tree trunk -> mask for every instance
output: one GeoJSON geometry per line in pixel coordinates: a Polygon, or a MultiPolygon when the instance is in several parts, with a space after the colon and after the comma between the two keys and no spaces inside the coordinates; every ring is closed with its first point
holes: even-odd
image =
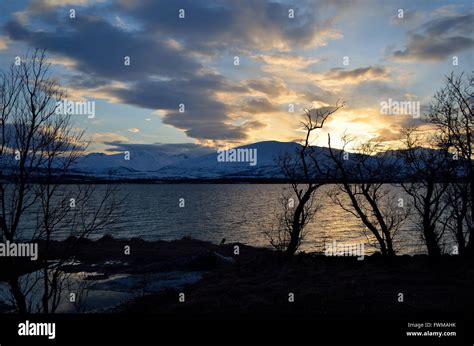
{"type": "Polygon", "coordinates": [[[27,314],[26,299],[23,293],[22,293],[18,277],[14,277],[9,280],[10,288],[14,298],[17,306],[18,312],[22,314],[27,314]]]}
{"type": "Polygon", "coordinates": [[[424,225],[424,235],[427,248],[429,257],[430,256],[440,256],[441,254],[441,250],[438,243],[434,229],[435,228],[430,225],[424,225]]]}
{"type": "Polygon", "coordinates": [[[389,232],[386,233],[386,238],[385,243],[386,241],[387,247],[386,252],[388,256],[395,256],[395,252],[393,248],[393,243],[391,238],[389,232]]]}
{"type": "Polygon", "coordinates": [[[285,253],[287,257],[291,257],[292,256],[296,253],[298,246],[300,234],[301,230],[300,230],[299,226],[293,226],[289,245],[288,246],[285,253]]]}
{"type": "Polygon", "coordinates": [[[292,229],[290,237],[290,241],[287,248],[285,253],[287,257],[293,256],[296,252],[298,248],[300,240],[301,231],[303,224],[302,215],[303,217],[304,207],[309,200],[316,187],[312,187],[310,186],[303,196],[299,202],[294,214],[293,219],[292,229]]]}
{"type": "Polygon", "coordinates": [[[293,256],[296,252],[297,251],[300,239],[301,227],[300,219],[303,211],[304,205],[303,198],[299,203],[295,211],[293,218],[292,230],[290,236],[290,241],[287,248],[285,253],[287,257],[289,257],[293,256]]]}
{"type": "Polygon", "coordinates": [[[434,191],[434,181],[430,179],[428,182],[426,194],[423,199],[423,218],[422,222],[423,228],[423,232],[429,256],[440,256],[441,254],[436,234],[436,226],[432,222],[431,218],[432,198],[434,191]]]}

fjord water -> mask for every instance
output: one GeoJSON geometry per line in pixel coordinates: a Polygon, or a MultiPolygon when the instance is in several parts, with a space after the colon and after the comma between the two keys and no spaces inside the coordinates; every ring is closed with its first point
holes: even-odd
{"type": "MultiPolygon", "coordinates": [[[[118,221],[100,234],[96,234],[91,238],[99,238],[107,233],[117,238],[126,238],[139,237],[146,240],[169,240],[180,239],[186,236],[198,239],[219,243],[225,238],[227,243],[238,242],[254,246],[270,246],[263,232],[276,226],[276,218],[281,209],[282,192],[290,186],[282,184],[119,184],[117,188],[117,197],[122,200],[113,213],[118,221]]],[[[324,251],[325,244],[336,240],[338,244],[356,244],[365,243],[365,253],[369,254],[377,250],[369,245],[362,224],[358,219],[335,204],[327,194],[334,185],[327,185],[319,189],[316,197],[321,208],[307,228],[307,235],[301,247],[302,251],[324,251]]],[[[414,224],[408,221],[398,236],[398,254],[413,254],[422,252],[423,248],[419,236],[413,232],[414,224]]],[[[396,198],[407,198],[402,189],[390,186],[394,190],[396,198]]],[[[96,194],[99,198],[107,188],[103,185],[96,185],[96,194]]],[[[70,230],[64,229],[58,236],[63,239],[69,235],[70,230]]],[[[32,225],[24,224],[25,229],[32,225]]]]}

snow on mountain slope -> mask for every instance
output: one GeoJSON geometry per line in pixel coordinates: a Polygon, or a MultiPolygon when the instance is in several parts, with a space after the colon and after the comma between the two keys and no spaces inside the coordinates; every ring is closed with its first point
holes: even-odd
{"type": "MultiPolygon", "coordinates": [[[[162,145],[131,145],[121,148],[130,153],[130,157],[128,161],[124,152],[114,154],[92,153],[79,158],[73,168],[73,173],[90,177],[120,179],[147,179],[220,178],[230,179],[235,178],[285,178],[277,161],[280,155],[285,154],[296,155],[302,146],[293,142],[264,141],[231,149],[247,154],[252,153],[252,157],[246,156],[242,162],[232,162],[232,157],[227,156],[224,161],[217,150],[192,144],[162,145]]],[[[394,150],[366,158],[364,165],[368,170],[371,166],[375,169],[381,160],[388,160],[396,163],[397,169],[392,172],[394,176],[402,177],[410,173],[409,168],[400,157],[402,151],[394,150]]],[[[329,149],[324,147],[313,147],[319,167],[324,171],[335,169],[333,161],[329,158],[329,149]]],[[[435,157],[442,154],[426,148],[416,148],[415,157],[435,157]]],[[[347,170],[351,172],[350,164],[356,162],[357,155],[350,153],[351,160],[347,162],[347,170]]],[[[440,160],[445,159],[441,155],[440,160]]],[[[308,160],[310,166],[312,161],[308,160]]]]}
{"type": "MultiPolygon", "coordinates": [[[[247,177],[256,178],[278,178],[283,177],[281,170],[277,163],[278,157],[285,153],[293,155],[298,151],[301,145],[292,142],[264,141],[234,148],[248,152],[253,150],[255,162],[238,162],[218,161],[218,151],[196,157],[185,155],[169,155],[163,152],[149,151],[130,152],[130,160],[125,160],[123,153],[109,155],[98,153],[89,154],[79,160],[74,169],[81,173],[96,176],[110,175],[115,177],[132,179],[137,178],[239,178],[247,177]]],[[[327,160],[327,148],[318,148],[320,160],[327,160]]]]}
{"type": "Polygon", "coordinates": [[[91,153],[79,159],[74,168],[75,170],[92,175],[97,174],[117,173],[118,171],[127,172],[152,172],[176,162],[188,159],[187,155],[170,155],[163,152],[140,150],[130,152],[129,160],[126,159],[125,153],[121,153],[108,155],[101,153],[91,153]]]}
{"type": "Polygon", "coordinates": [[[256,156],[255,162],[221,162],[218,161],[218,152],[213,153],[196,158],[183,161],[161,168],[156,172],[159,176],[168,178],[177,177],[202,178],[228,177],[251,177],[255,178],[262,177],[277,177],[281,175],[281,171],[275,161],[281,153],[285,153],[294,154],[299,146],[297,143],[289,142],[266,141],[238,147],[235,149],[255,150],[256,156]]]}

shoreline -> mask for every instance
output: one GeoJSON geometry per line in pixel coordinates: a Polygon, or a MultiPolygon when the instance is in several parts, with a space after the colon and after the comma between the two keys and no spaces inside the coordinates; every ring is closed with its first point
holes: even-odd
{"type": "MultiPolygon", "coordinates": [[[[255,313],[264,316],[299,315],[354,317],[382,314],[389,311],[393,318],[407,317],[415,313],[432,313],[436,312],[463,313],[467,305],[474,306],[472,295],[474,288],[474,264],[472,259],[456,256],[444,255],[439,258],[432,258],[425,255],[405,255],[387,258],[377,254],[367,256],[362,260],[352,257],[327,256],[304,253],[297,254],[291,261],[282,261],[277,252],[271,249],[253,247],[237,243],[220,245],[189,238],[172,241],[146,241],[137,238],[126,240],[105,236],[98,240],[84,240],[80,242],[75,262],[64,267],[64,271],[71,274],[84,273],[94,273],[84,278],[97,289],[125,293],[127,289],[136,293],[142,289],[143,293],[130,295],[127,299],[99,311],[109,313],[139,313],[170,314],[178,316],[197,315],[234,315],[255,313]],[[179,293],[185,293],[185,302],[179,302],[179,293]],[[129,246],[129,255],[124,254],[125,246],[129,246]],[[403,302],[399,301],[399,293],[403,294],[403,302]],[[235,245],[239,250],[239,254],[235,256],[235,245]],[[289,294],[293,294],[293,301],[289,301],[289,294]]],[[[52,242],[52,251],[58,255],[71,239],[52,242]]]]}
{"type": "MultiPolygon", "coordinates": [[[[207,178],[201,177],[165,177],[161,178],[155,177],[139,177],[139,173],[136,177],[127,178],[119,176],[97,176],[86,174],[69,174],[62,176],[61,183],[52,182],[48,181],[48,184],[72,185],[73,184],[81,185],[85,184],[98,185],[112,185],[119,184],[146,185],[187,184],[192,185],[209,184],[213,185],[228,184],[271,184],[280,185],[278,184],[289,185],[291,181],[284,177],[263,177],[245,176],[211,177],[207,178]]],[[[398,178],[380,179],[359,179],[349,178],[348,182],[352,184],[355,183],[366,182],[390,184],[411,183],[417,182],[420,180],[403,177],[398,178]]],[[[310,182],[328,184],[342,184],[342,179],[312,179],[310,182]]],[[[3,175],[0,178],[3,184],[13,184],[16,178],[15,176],[3,175]]],[[[45,183],[45,177],[37,176],[39,177],[32,177],[32,182],[39,184],[45,183]]],[[[467,178],[459,177],[455,180],[449,181],[451,183],[468,180],[467,178]]],[[[296,179],[296,182],[304,184],[310,181],[303,179],[296,179]]],[[[440,183],[444,181],[441,178],[436,182],[440,183]]]]}

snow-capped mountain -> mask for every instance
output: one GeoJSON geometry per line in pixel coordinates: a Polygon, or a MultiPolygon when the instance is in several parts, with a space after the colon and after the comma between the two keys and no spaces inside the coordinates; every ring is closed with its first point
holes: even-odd
{"type": "MultiPolygon", "coordinates": [[[[187,153],[157,150],[146,150],[139,146],[130,148],[128,161],[125,153],[107,155],[100,153],[92,153],[80,158],[74,168],[74,173],[94,177],[102,178],[106,177],[121,179],[224,179],[247,178],[255,179],[264,178],[285,178],[278,161],[279,157],[286,154],[293,156],[299,152],[300,145],[292,142],[264,141],[229,149],[225,152],[201,148],[197,151],[187,153]]],[[[346,170],[352,175],[351,165],[358,161],[357,157],[364,160],[365,169],[374,169],[383,161],[386,165],[391,163],[397,166],[394,172],[381,172],[381,179],[389,175],[393,178],[410,175],[409,168],[399,156],[404,150],[393,150],[373,156],[369,156],[364,159],[364,155],[350,153],[351,159],[346,162],[346,170]]],[[[319,168],[335,169],[335,165],[329,156],[329,149],[324,147],[314,147],[319,168]]],[[[414,153],[421,161],[425,156],[432,157],[442,153],[431,149],[417,148],[414,153]]],[[[354,178],[359,179],[363,178],[355,173],[354,178]]],[[[365,174],[358,171],[360,175],[365,174]]]]}
{"type": "Polygon", "coordinates": [[[106,173],[119,171],[140,172],[154,171],[180,160],[180,157],[173,157],[164,153],[160,153],[141,151],[131,152],[130,153],[128,158],[128,154],[122,153],[108,155],[103,153],[92,153],[82,157],[79,159],[74,168],[79,171],[92,174],[97,173],[103,174],[106,173]]]}
{"type": "Polygon", "coordinates": [[[74,168],[77,173],[95,176],[101,176],[105,175],[131,179],[148,177],[153,178],[210,178],[233,177],[277,177],[281,175],[280,169],[276,163],[276,159],[283,153],[294,154],[299,146],[297,143],[289,142],[265,141],[235,148],[235,155],[246,155],[252,151],[255,155],[254,162],[232,162],[232,149],[228,151],[230,156],[219,162],[219,152],[215,151],[208,154],[196,156],[183,154],[173,155],[156,151],[130,150],[128,161],[125,153],[108,155],[101,153],[92,153],[80,158],[74,168]]]}
{"type": "Polygon", "coordinates": [[[240,149],[244,156],[252,151],[256,154],[254,162],[242,160],[243,162],[232,162],[232,151],[228,149],[227,160],[224,152],[222,155],[223,160],[219,160],[219,151],[192,159],[182,161],[162,168],[156,171],[160,177],[165,177],[169,178],[176,177],[203,178],[213,178],[224,177],[228,178],[237,177],[251,177],[255,178],[262,177],[280,177],[281,171],[276,162],[278,156],[284,153],[294,154],[299,146],[297,143],[289,143],[273,141],[265,141],[235,148],[236,161],[238,161],[238,152],[240,149]]]}
{"type": "MultiPolygon", "coordinates": [[[[118,147],[125,150],[120,153],[109,154],[99,153],[91,153],[79,158],[70,171],[70,176],[86,176],[90,179],[108,179],[127,180],[160,179],[172,180],[191,179],[273,179],[286,178],[278,161],[284,155],[294,157],[299,153],[300,145],[292,142],[264,141],[234,148],[223,151],[192,144],[158,144],[154,145],[130,144],[118,147]]],[[[372,156],[350,153],[347,160],[344,164],[348,173],[352,179],[364,179],[369,176],[373,179],[396,179],[410,176],[410,166],[400,157],[404,150],[394,150],[372,156]],[[351,166],[363,161],[362,171],[351,166]],[[386,170],[377,170],[382,166],[386,170]]],[[[338,175],[335,164],[329,156],[329,149],[324,147],[313,147],[318,166],[323,170],[329,169],[333,178],[338,175]]],[[[419,159],[421,165],[426,160],[435,158],[443,153],[424,148],[417,148],[414,152],[415,159],[419,159]]],[[[439,156],[440,162],[444,162],[445,156],[439,156]]],[[[2,173],[8,176],[8,167],[2,173]]],[[[335,154],[342,154],[335,149],[335,154]]],[[[312,160],[308,160],[309,164],[313,165],[312,160]]],[[[321,176],[323,180],[328,176],[321,176]]]]}

